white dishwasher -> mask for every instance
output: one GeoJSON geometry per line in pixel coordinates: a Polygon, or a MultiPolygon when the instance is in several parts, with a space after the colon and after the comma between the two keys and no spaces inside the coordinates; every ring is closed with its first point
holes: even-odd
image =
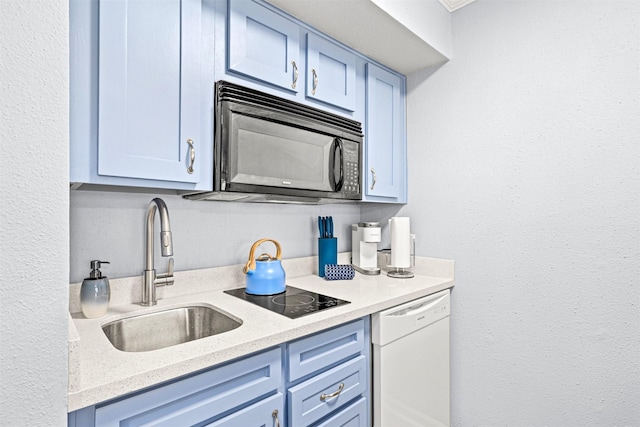
{"type": "Polygon", "coordinates": [[[450,340],[449,330],[450,302],[450,290],[445,290],[372,315],[373,371],[373,419],[375,427],[415,427],[450,426],[450,362],[449,358],[450,340]]]}

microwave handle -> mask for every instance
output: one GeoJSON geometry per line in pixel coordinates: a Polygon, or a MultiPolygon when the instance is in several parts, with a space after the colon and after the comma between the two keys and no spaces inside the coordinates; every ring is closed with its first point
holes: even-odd
{"type": "Polygon", "coordinates": [[[335,137],[333,143],[333,154],[331,158],[330,169],[330,175],[333,180],[333,187],[336,192],[341,190],[344,182],[344,156],[343,152],[342,139],[335,137]],[[336,181],[335,169],[336,159],[336,153],[339,153],[339,180],[336,181]]]}

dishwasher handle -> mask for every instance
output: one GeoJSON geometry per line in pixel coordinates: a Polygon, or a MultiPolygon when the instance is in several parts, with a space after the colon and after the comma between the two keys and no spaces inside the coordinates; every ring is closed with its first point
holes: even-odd
{"type": "Polygon", "coordinates": [[[450,315],[450,292],[448,289],[401,305],[372,315],[372,332],[371,337],[373,345],[385,346],[405,336],[413,333],[445,318],[450,315]]]}
{"type": "Polygon", "coordinates": [[[430,309],[439,304],[448,297],[448,294],[437,297],[439,298],[431,299],[426,301],[422,301],[418,303],[405,308],[400,309],[394,312],[387,313],[386,316],[400,317],[404,317],[417,316],[426,312],[430,309]]]}

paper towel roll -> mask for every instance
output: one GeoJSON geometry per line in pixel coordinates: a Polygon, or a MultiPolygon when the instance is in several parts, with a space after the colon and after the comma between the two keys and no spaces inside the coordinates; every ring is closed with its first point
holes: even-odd
{"type": "Polygon", "coordinates": [[[410,250],[411,246],[410,241],[410,217],[394,217],[389,220],[390,228],[391,252],[391,267],[400,268],[411,268],[411,263],[410,250]]]}

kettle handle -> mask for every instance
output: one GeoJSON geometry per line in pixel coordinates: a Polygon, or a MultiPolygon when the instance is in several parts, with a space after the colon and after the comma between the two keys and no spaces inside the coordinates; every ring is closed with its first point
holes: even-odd
{"type": "Polygon", "coordinates": [[[255,251],[260,244],[271,241],[275,244],[277,252],[276,253],[276,260],[281,260],[281,249],[280,245],[277,241],[272,239],[265,238],[257,241],[252,246],[250,251],[248,260],[243,269],[243,271],[245,274],[250,270],[255,270],[256,266],[254,255],[255,251]]]}

